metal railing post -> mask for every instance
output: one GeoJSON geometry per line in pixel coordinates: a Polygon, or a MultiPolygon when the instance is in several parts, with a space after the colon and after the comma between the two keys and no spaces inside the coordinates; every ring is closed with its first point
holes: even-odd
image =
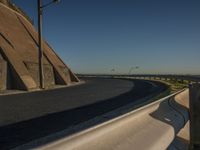
{"type": "Polygon", "coordinates": [[[200,83],[189,84],[189,100],[190,116],[190,149],[193,150],[200,149],[200,83]]]}

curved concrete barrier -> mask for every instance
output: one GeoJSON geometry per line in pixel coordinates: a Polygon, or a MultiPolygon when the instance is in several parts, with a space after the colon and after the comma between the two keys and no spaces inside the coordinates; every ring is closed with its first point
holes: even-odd
{"type": "Polygon", "coordinates": [[[142,150],[146,149],[151,150],[159,150],[166,149],[170,146],[172,148],[174,147],[170,145],[188,121],[188,90],[184,90],[168,96],[150,104],[131,112],[109,121],[79,133],[71,136],[46,145],[38,148],[42,150],[51,149],[55,150],[56,149],[61,150],[65,149],[70,150],[123,150],[138,149],[142,150]]]}

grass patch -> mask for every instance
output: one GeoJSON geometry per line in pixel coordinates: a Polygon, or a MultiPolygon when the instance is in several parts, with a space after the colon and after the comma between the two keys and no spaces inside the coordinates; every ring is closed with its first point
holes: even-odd
{"type": "Polygon", "coordinates": [[[188,83],[189,83],[188,81],[184,81],[180,82],[182,81],[168,80],[155,80],[153,81],[158,81],[163,83],[167,85],[168,87],[166,90],[153,98],[152,97],[152,101],[154,101],[160,99],[176,92],[188,87],[188,83]]]}
{"type": "Polygon", "coordinates": [[[188,81],[181,81],[183,82],[179,81],[167,80],[168,81],[158,80],[163,83],[164,83],[169,86],[169,90],[170,90],[169,94],[172,94],[173,93],[181,90],[188,87],[188,81]]]}

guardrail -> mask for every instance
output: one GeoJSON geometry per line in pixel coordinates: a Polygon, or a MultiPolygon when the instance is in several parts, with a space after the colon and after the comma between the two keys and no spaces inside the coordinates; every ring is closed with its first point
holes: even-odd
{"type": "Polygon", "coordinates": [[[200,82],[200,76],[190,75],[164,75],[148,74],[142,74],[128,75],[124,74],[126,75],[120,74],[122,75],[117,74],[111,75],[101,74],[103,75],[98,74],[94,75],[96,74],[77,74],[77,76],[82,77],[89,77],[87,76],[92,77],[129,77],[143,79],[158,79],[156,78],[160,79],[169,80],[167,79],[172,80],[178,80],[182,81],[185,80],[193,82],[200,82]]]}
{"type": "MultiPolygon", "coordinates": [[[[184,132],[188,133],[188,129],[185,125],[187,124],[189,119],[188,115],[189,99],[188,93],[188,89],[186,89],[173,94],[138,109],[123,115],[99,125],[93,127],[84,131],[78,133],[74,135],[61,139],[57,141],[38,148],[42,150],[51,150],[57,149],[61,150],[65,149],[70,150],[123,150],[138,149],[159,150],[169,148],[167,147],[173,148],[174,144],[174,140],[176,143],[176,138],[180,138],[182,139],[189,140],[187,136],[185,137],[178,137],[180,132],[185,128],[186,128],[184,132]]],[[[182,146],[179,141],[179,145],[183,150],[183,144],[182,146]]]]}

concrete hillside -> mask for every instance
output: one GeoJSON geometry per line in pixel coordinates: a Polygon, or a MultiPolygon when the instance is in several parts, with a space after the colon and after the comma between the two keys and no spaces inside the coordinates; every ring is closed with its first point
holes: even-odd
{"type": "MultiPolygon", "coordinates": [[[[33,25],[23,16],[14,10],[9,8],[3,3],[0,2],[0,89],[21,89],[28,90],[40,87],[39,86],[38,59],[38,35],[33,25]]],[[[44,60],[44,67],[45,87],[53,86],[57,84],[61,85],[65,85],[70,84],[73,82],[78,82],[78,79],[56,54],[50,46],[43,40],[44,60]]]]}
{"type": "Polygon", "coordinates": [[[12,9],[21,14],[32,23],[32,21],[30,17],[19,7],[15,5],[15,4],[10,1],[12,0],[0,0],[0,3],[2,3],[8,7],[12,9]]]}

